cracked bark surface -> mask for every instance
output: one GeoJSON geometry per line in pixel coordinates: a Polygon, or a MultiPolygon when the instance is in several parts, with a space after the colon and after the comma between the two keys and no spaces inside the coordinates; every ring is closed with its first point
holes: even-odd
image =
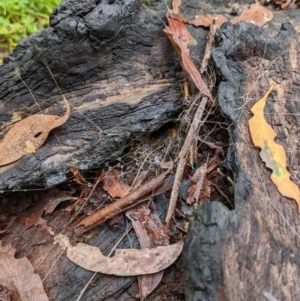
{"type": "Polygon", "coordinates": [[[221,204],[213,202],[207,202],[195,212],[195,220],[191,223],[184,253],[184,259],[186,267],[185,283],[188,300],[240,300],[267,300],[264,294],[269,293],[279,300],[297,300],[299,295],[300,261],[300,233],[298,209],[294,201],[281,196],[270,179],[270,172],[259,157],[260,150],[253,147],[248,128],[248,121],[251,116],[250,107],[263,96],[273,81],[277,82],[277,86],[268,98],[265,113],[266,119],[277,133],[276,142],[284,146],[288,159],[289,169],[296,184],[300,187],[299,172],[299,145],[298,141],[300,108],[298,104],[299,86],[299,37],[290,23],[283,24],[278,34],[272,38],[262,29],[250,24],[242,23],[234,25],[227,23],[222,26],[216,37],[217,46],[213,52],[213,58],[221,77],[217,99],[219,107],[228,120],[229,130],[232,140],[232,145],[226,163],[234,175],[234,195],[235,209],[230,211],[221,204]]]}
{"type": "MultiPolygon", "coordinates": [[[[84,170],[97,166],[107,157],[118,153],[128,141],[127,134],[140,135],[156,130],[164,123],[176,117],[181,105],[180,66],[171,46],[162,32],[163,25],[157,17],[141,6],[141,2],[131,0],[109,1],[86,1],[66,0],[51,15],[51,27],[22,41],[0,68],[0,140],[12,124],[23,118],[39,111],[27,88],[17,75],[16,69],[32,91],[44,113],[62,115],[64,109],[59,92],[43,61],[46,60],[59,86],[72,106],[72,115],[66,124],[51,133],[45,145],[33,156],[26,156],[14,164],[0,168],[0,190],[36,185],[49,187],[66,180],[71,162],[84,170]]],[[[234,175],[235,209],[230,211],[220,203],[207,202],[195,211],[195,219],[191,222],[184,252],[186,300],[266,300],[263,292],[269,292],[279,300],[297,300],[299,293],[299,216],[293,201],[282,198],[269,180],[269,173],[258,156],[259,150],[252,148],[247,126],[250,106],[263,95],[272,79],[279,82],[268,101],[267,119],[278,133],[278,141],[288,149],[288,162],[294,179],[298,185],[298,137],[299,107],[298,102],[299,38],[290,25],[284,25],[276,37],[270,38],[263,29],[241,23],[234,26],[226,24],[218,31],[216,48],[212,56],[221,77],[217,103],[227,119],[232,142],[232,148],[226,163],[234,175]]],[[[61,254],[59,248],[52,243],[52,237],[34,228],[26,229],[18,223],[4,239],[4,244],[10,242],[18,251],[17,256],[28,256],[40,277],[45,278],[44,285],[50,300],[76,300],[80,291],[90,279],[91,273],[76,266],[61,254]]],[[[82,300],[134,300],[134,280],[130,277],[116,278],[98,274],[82,300]]],[[[211,12],[222,13],[224,9],[217,1],[190,1],[183,1],[182,8],[184,15],[192,19],[196,14],[211,12]]],[[[125,230],[120,228],[110,232],[104,224],[88,243],[99,246],[106,255],[125,230]]],[[[167,298],[174,300],[183,300],[180,282],[175,270],[181,267],[180,262],[166,270],[163,287],[173,284],[173,290],[167,298]]],[[[206,29],[189,27],[198,43],[190,52],[199,61],[204,48],[206,29]]],[[[69,214],[57,211],[47,220],[55,232],[69,222],[69,214]]],[[[164,18],[166,4],[155,0],[149,7],[164,18]]],[[[161,301],[164,290],[160,288],[147,299],[161,301]]],[[[121,243],[120,248],[139,247],[137,242],[132,236],[130,242],[121,243]]],[[[274,35],[279,29],[278,24],[270,23],[265,28],[274,35]]],[[[22,195],[14,195],[14,200],[22,201],[22,195]]],[[[275,21],[280,24],[283,20],[276,16],[275,21]]],[[[287,11],[286,15],[292,16],[295,12],[287,11]]]]}
{"type": "MultiPolygon", "coordinates": [[[[80,170],[87,170],[96,167],[108,157],[118,156],[128,142],[129,133],[133,136],[143,135],[155,131],[165,123],[176,118],[181,106],[181,91],[179,79],[176,75],[180,70],[180,65],[167,39],[162,31],[163,23],[150,11],[142,8],[140,3],[132,0],[118,1],[80,1],[66,0],[51,15],[51,27],[24,39],[6,59],[0,69],[0,140],[12,125],[25,117],[39,112],[38,104],[43,113],[62,115],[64,109],[58,88],[46,67],[47,63],[59,86],[71,105],[71,116],[64,125],[52,131],[45,144],[33,155],[27,155],[17,162],[0,168],[0,189],[13,189],[33,185],[49,187],[66,180],[70,174],[68,165],[75,164],[80,170]],[[34,100],[26,85],[34,96],[34,100]]],[[[164,14],[163,4],[158,2],[151,8],[161,11],[161,18],[164,14]]]]}

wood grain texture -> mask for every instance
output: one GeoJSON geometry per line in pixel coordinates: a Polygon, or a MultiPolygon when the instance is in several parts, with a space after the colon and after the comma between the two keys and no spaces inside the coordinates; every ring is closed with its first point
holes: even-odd
{"type": "MultiPolygon", "coordinates": [[[[60,92],[45,65],[47,63],[60,88],[70,103],[71,115],[66,123],[51,132],[45,144],[34,154],[27,155],[13,164],[0,168],[0,189],[10,189],[32,185],[49,187],[64,181],[68,177],[70,164],[75,164],[81,171],[99,166],[108,156],[118,155],[129,141],[127,137],[129,132],[132,137],[154,132],[166,122],[175,119],[181,107],[181,97],[180,76],[174,77],[180,70],[180,65],[169,43],[162,30],[164,26],[160,19],[150,11],[142,8],[137,1],[127,0],[116,2],[97,2],[89,0],[81,1],[79,6],[75,0],[65,0],[51,15],[51,27],[37,33],[22,41],[6,59],[0,69],[0,140],[4,137],[8,130],[17,122],[36,113],[41,113],[35,101],[24,83],[29,87],[44,114],[62,116],[65,111],[60,92]]],[[[153,7],[160,11],[163,18],[162,2],[153,7]]]]}
{"type": "Polygon", "coordinates": [[[263,292],[269,292],[279,300],[295,300],[299,299],[300,261],[299,245],[300,241],[300,217],[298,213],[296,203],[292,200],[282,197],[270,179],[270,172],[259,157],[260,150],[254,147],[249,134],[248,119],[252,116],[250,109],[254,103],[258,101],[273,81],[277,82],[276,92],[270,94],[265,111],[265,118],[277,133],[276,142],[284,146],[287,156],[287,165],[296,184],[300,187],[299,172],[299,116],[300,111],[299,100],[300,89],[298,84],[300,79],[299,72],[299,37],[290,24],[284,24],[276,37],[272,38],[262,29],[250,24],[240,23],[235,25],[224,24],[217,34],[217,48],[213,50],[213,58],[222,77],[219,88],[217,101],[223,113],[228,119],[232,145],[226,163],[234,175],[234,195],[235,209],[230,211],[222,205],[212,202],[207,202],[195,213],[195,221],[191,224],[184,254],[185,262],[188,266],[186,274],[187,300],[226,300],[230,301],[253,300],[266,300],[263,292]]]}

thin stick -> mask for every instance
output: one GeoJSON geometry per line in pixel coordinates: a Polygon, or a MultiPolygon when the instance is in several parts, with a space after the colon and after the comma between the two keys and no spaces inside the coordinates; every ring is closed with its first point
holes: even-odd
{"type": "Polygon", "coordinates": [[[169,225],[175,209],[177,200],[178,199],[179,189],[181,182],[184,169],[186,163],[187,157],[186,155],[192,143],[195,138],[201,122],[201,118],[204,112],[206,106],[208,102],[208,97],[204,96],[196,112],[183,146],[178,156],[179,157],[179,161],[176,172],[173,186],[171,194],[169,206],[166,218],[167,225],[169,225]]]}
{"type": "Polygon", "coordinates": [[[230,206],[232,209],[233,207],[232,203],[229,198],[218,186],[219,185],[217,185],[213,183],[210,184],[217,189],[220,194],[224,197],[230,206]]]}
{"type": "Polygon", "coordinates": [[[101,174],[98,178],[91,191],[86,199],[80,208],[75,215],[74,215],[69,223],[70,224],[78,215],[86,204],[90,199],[91,197],[98,185],[103,179],[103,173],[101,173],[101,174]]]}
{"type": "Polygon", "coordinates": [[[136,204],[135,201],[162,185],[166,176],[169,172],[171,171],[167,170],[151,180],[147,182],[138,188],[134,191],[128,194],[122,198],[108,205],[92,215],[89,216],[76,225],[75,228],[76,235],[80,235],[95,226],[99,224],[104,222],[120,213],[122,209],[131,205],[136,204]]]}
{"type": "Polygon", "coordinates": [[[208,64],[209,60],[211,56],[211,52],[213,47],[215,36],[216,31],[217,27],[215,23],[215,20],[212,21],[209,32],[207,37],[207,41],[206,45],[202,62],[200,70],[201,74],[204,72],[208,64]]]}
{"type": "MultiPolygon", "coordinates": [[[[111,250],[107,257],[110,257],[114,251],[124,238],[132,229],[132,224],[124,233],[111,250]]],[[[76,301],[79,301],[81,299],[88,287],[91,283],[95,277],[98,273],[99,272],[95,272],[89,280],[83,289],[81,290],[79,295],[76,301]]]]}

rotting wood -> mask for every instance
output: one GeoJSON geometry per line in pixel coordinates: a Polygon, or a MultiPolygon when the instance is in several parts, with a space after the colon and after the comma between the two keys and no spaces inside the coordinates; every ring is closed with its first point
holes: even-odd
{"type": "Polygon", "coordinates": [[[290,24],[283,24],[281,29],[275,37],[271,37],[262,29],[250,24],[240,23],[233,25],[226,23],[216,34],[218,46],[213,52],[213,58],[222,78],[219,87],[217,102],[230,124],[229,130],[232,138],[232,145],[227,157],[227,167],[231,169],[234,176],[234,210],[230,211],[224,205],[213,202],[206,202],[196,210],[194,220],[190,224],[189,232],[183,254],[186,268],[185,282],[187,300],[194,300],[195,296],[200,299],[209,301],[222,300],[238,301],[243,300],[265,300],[265,293],[269,291],[277,300],[298,301],[300,290],[298,286],[300,266],[300,253],[299,249],[300,237],[299,215],[294,201],[282,197],[270,179],[270,172],[259,157],[259,150],[253,146],[249,132],[248,121],[252,116],[250,109],[265,93],[272,82],[278,82],[276,93],[271,93],[267,106],[264,111],[266,120],[277,133],[277,141],[287,149],[288,165],[294,181],[300,186],[298,163],[299,151],[298,147],[300,119],[297,101],[299,93],[299,55],[298,51],[300,43],[299,37],[290,24]]]}

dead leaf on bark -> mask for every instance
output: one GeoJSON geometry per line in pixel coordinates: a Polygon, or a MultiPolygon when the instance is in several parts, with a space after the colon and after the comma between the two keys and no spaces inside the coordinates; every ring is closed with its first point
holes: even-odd
{"type": "Polygon", "coordinates": [[[105,274],[121,276],[130,276],[156,273],[165,269],[173,263],[180,256],[183,246],[183,240],[180,241],[172,245],[154,248],[155,249],[145,249],[141,250],[131,249],[116,249],[114,257],[107,257],[102,254],[99,248],[80,243],[75,246],[71,245],[68,237],[60,234],[55,237],[55,241],[65,250],[67,250],[67,257],[72,261],[83,268],[91,271],[104,273],[105,274]]]}
{"type": "Polygon", "coordinates": [[[291,174],[287,171],[287,161],[285,151],[282,145],[277,144],[274,140],[277,135],[270,125],[266,121],[264,117],[264,108],[269,95],[276,85],[274,82],[266,93],[251,109],[251,111],[254,115],[249,121],[249,128],[253,144],[261,149],[260,155],[261,159],[265,162],[266,166],[272,170],[271,179],[281,194],[286,197],[294,199],[297,203],[299,213],[300,211],[300,192],[298,186],[293,182],[290,179],[291,174]]]}
{"type": "Polygon", "coordinates": [[[46,192],[41,194],[39,201],[32,206],[28,208],[28,209],[21,213],[20,218],[21,222],[28,228],[44,220],[41,217],[45,211],[45,215],[49,214],[53,212],[57,205],[64,201],[78,199],[67,194],[55,188],[54,188],[46,192]]]}
{"type": "Polygon", "coordinates": [[[18,299],[13,300],[32,301],[47,301],[49,300],[43,288],[42,282],[39,276],[34,273],[34,269],[31,264],[26,257],[15,259],[15,250],[10,245],[2,246],[2,242],[0,240],[0,283],[4,285],[14,292],[14,296],[18,296],[18,299]]]}
{"type": "Polygon", "coordinates": [[[122,197],[129,192],[130,188],[130,186],[124,183],[120,180],[120,171],[115,169],[113,169],[103,173],[103,177],[104,177],[102,181],[104,190],[106,190],[109,194],[111,196],[114,198],[117,197],[122,197]]]}
{"type": "MultiPolygon", "coordinates": [[[[131,220],[132,224],[139,241],[141,249],[150,248],[157,244],[157,241],[153,241],[148,233],[147,229],[153,232],[162,232],[157,230],[157,229],[151,226],[153,224],[163,227],[166,233],[165,240],[161,241],[161,245],[169,245],[169,238],[166,227],[162,223],[159,219],[157,215],[151,213],[150,209],[146,208],[146,206],[139,206],[141,207],[130,210],[126,212],[126,216],[131,220]],[[145,227],[146,224],[150,224],[150,227],[145,227]],[[156,223],[157,219],[159,220],[159,223],[156,223]],[[148,222],[154,220],[152,223],[148,222]]],[[[161,271],[156,273],[147,275],[138,275],[139,291],[140,297],[142,301],[157,287],[161,280],[163,275],[163,271],[161,271]]],[[[152,237],[156,237],[153,234],[152,237]]]]}
{"type": "Polygon", "coordinates": [[[261,148],[260,157],[266,164],[266,166],[272,170],[271,179],[281,194],[286,197],[294,199],[297,203],[299,212],[300,212],[300,192],[298,186],[290,180],[291,174],[287,170],[285,150],[282,145],[276,143],[274,140],[277,134],[267,122],[264,117],[264,109],[269,95],[276,85],[274,82],[266,93],[251,109],[251,111],[254,115],[249,121],[249,128],[252,140],[254,145],[261,148]]]}
{"type": "Polygon", "coordinates": [[[235,24],[242,21],[254,24],[261,27],[262,26],[273,19],[273,12],[268,9],[260,4],[261,3],[257,2],[253,4],[252,4],[249,9],[243,11],[241,15],[237,17],[236,17],[230,21],[233,24],[235,24]]]}
{"type": "Polygon", "coordinates": [[[200,91],[209,98],[212,103],[213,99],[209,90],[203,80],[198,70],[190,58],[190,54],[189,45],[197,42],[195,40],[187,29],[183,22],[173,18],[173,15],[180,14],[179,7],[181,1],[177,0],[173,2],[173,9],[170,11],[168,11],[166,16],[168,21],[168,26],[163,30],[169,39],[173,47],[181,61],[184,69],[190,75],[198,90],[200,91]]]}
{"type": "Polygon", "coordinates": [[[54,115],[35,114],[28,117],[15,124],[7,133],[3,139],[0,143],[0,166],[6,165],[16,161],[21,158],[28,153],[32,153],[43,145],[47,138],[51,130],[65,123],[68,118],[70,114],[70,107],[68,102],[63,95],[63,100],[66,107],[66,113],[61,117],[54,115]]]}

